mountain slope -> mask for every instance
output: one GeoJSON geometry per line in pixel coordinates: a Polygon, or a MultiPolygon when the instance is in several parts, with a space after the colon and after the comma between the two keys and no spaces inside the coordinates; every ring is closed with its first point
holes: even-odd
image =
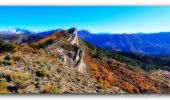
{"type": "Polygon", "coordinates": [[[117,60],[113,57],[107,56],[113,53],[99,53],[106,51],[100,49],[97,47],[83,41],[79,40],[76,28],[72,28],[68,30],[60,30],[56,31],[49,35],[42,38],[38,39],[33,42],[21,44],[16,44],[17,52],[13,53],[8,52],[0,54],[0,89],[0,93],[62,93],[161,93],[165,90],[162,88],[167,86],[167,83],[155,79],[149,76],[148,72],[144,70],[137,66],[135,67],[126,63],[117,60]]]}
{"type": "Polygon", "coordinates": [[[75,28],[73,28],[69,30],[58,31],[46,37],[40,39],[30,44],[17,45],[18,51],[15,53],[1,54],[1,61],[2,61],[0,70],[1,74],[0,75],[0,80],[1,78],[0,84],[2,88],[0,93],[31,93],[114,93],[118,92],[120,93],[124,91],[117,87],[113,87],[107,90],[102,89],[98,89],[99,83],[95,78],[90,77],[86,70],[86,65],[84,61],[84,56],[83,51],[79,45],[77,36],[77,32],[75,28]]]}
{"type": "Polygon", "coordinates": [[[79,38],[92,44],[100,47],[112,50],[116,50],[126,52],[140,53],[145,54],[150,54],[155,55],[162,54],[167,55],[165,54],[170,54],[170,43],[169,38],[170,40],[170,36],[169,32],[154,33],[146,34],[106,34],[91,34],[90,32],[83,30],[78,32],[79,34],[79,38]]]}
{"type": "MultiPolygon", "coordinates": [[[[148,76],[146,72],[138,67],[134,67],[129,65],[125,63],[123,63],[111,58],[104,54],[99,56],[94,56],[94,52],[98,52],[98,49],[95,47],[89,45],[85,45],[88,46],[83,48],[86,48],[86,52],[85,59],[86,57],[86,62],[90,69],[89,69],[92,75],[93,76],[101,83],[103,88],[109,88],[113,86],[116,86],[120,88],[129,93],[161,93],[162,91],[162,87],[164,83],[160,83],[159,81],[156,81],[148,76]]],[[[98,53],[95,54],[98,55],[98,53]]]]}

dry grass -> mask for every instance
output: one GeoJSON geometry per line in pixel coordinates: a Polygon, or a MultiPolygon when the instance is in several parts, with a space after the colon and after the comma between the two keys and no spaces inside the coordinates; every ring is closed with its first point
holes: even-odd
{"type": "Polygon", "coordinates": [[[21,72],[17,72],[9,70],[7,70],[3,71],[4,74],[4,79],[5,77],[8,82],[9,82],[13,81],[11,82],[15,82],[13,83],[20,87],[24,87],[30,84],[31,81],[29,75],[27,73],[21,72]]]}
{"type": "Polygon", "coordinates": [[[46,86],[43,92],[44,93],[50,93],[51,94],[56,93],[60,93],[60,88],[57,86],[46,86]]]}
{"type": "Polygon", "coordinates": [[[23,60],[24,55],[20,52],[17,52],[13,54],[9,54],[10,58],[15,61],[19,61],[23,60]]]}
{"type": "Polygon", "coordinates": [[[49,76],[49,73],[47,69],[43,68],[38,68],[35,73],[37,73],[35,74],[39,77],[45,77],[49,76]]]}
{"type": "Polygon", "coordinates": [[[23,56],[21,52],[17,52],[15,53],[6,53],[2,56],[0,60],[0,64],[8,65],[12,65],[13,64],[17,61],[19,61],[23,60],[23,56]]]}
{"type": "Polygon", "coordinates": [[[7,90],[6,82],[0,82],[0,94],[2,94],[9,93],[8,88],[7,90]]]}
{"type": "Polygon", "coordinates": [[[3,64],[3,60],[1,58],[0,61],[0,65],[3,64]]]}

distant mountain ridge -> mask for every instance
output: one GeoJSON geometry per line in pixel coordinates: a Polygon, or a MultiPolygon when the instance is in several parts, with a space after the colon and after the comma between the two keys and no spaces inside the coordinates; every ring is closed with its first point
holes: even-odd
{"type": "Polygon", "coordinates": [[[28,34],[26,35],[30,34],[34,34],[37,33],[26,29],[14,28],[15,29],[3,30],[5,31],[0,31],[0,35],[5,35],[18,34],[26,34],[24,35],[28,34]]]}
{"type": "Polygon", "coordinates": [[[45,37],[55,32],[55,31],[62,30],[60,29],[56,29],[47,31],[37,32],[32,31],[25,29],[15,28],[13,29],[4,31],[0,31],[0,40],[3,40],[9,42],[7,41],[12,42],[16,42],[21,43],[32,42],[44,37],[45,37]]]}
{"type": "Polygon", "coordinates": [[[92,44],[106,49],[112,50],[116,50],[126,52],[148,54],[156,55],[163,54],[170,54],[170,32],[151,33],[149,34],[106,34],[93,34],[88,31],[84,30],[81,30],[77,33],[79,33],[79,38],[92,44]]]}
{"type": "MultiPolygon", "coordinates": [[[[148,34],[143,33],[129,34],[113,34],[106,32],[107,33],[102,32],[102,34],[98,33],[91,33],[90,31],[86,30],[79,30],[78,32],[78,36],[80,39],[88,42],[99,47],[111,50],[118,51],[133,53],[149,54],[154,55],[163,55],[170,54],[170,32],[151,33],[146,33],[148,34]]],[[[16,42],[21,43],[32,42],[44,37],[45,37],[59,30],[63,30],[61,29],[57,29],[40,32],[34,32],[26,29],[14,28],[15,29],[4,31],[0,31],[0,39],[2,40],[16,42]]]]}

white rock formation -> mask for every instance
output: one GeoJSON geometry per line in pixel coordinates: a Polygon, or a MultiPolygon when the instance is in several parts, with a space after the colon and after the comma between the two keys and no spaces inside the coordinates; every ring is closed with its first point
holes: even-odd
{"type": "MultiPolygon", "coordinates": [[[[77,29],[75,28],[73,28],[68,31],[70,34],[70,36],[68,40],[67,40],[70,44],[71,45],[77,46],[77,50],[73,51],[68,51],[63,48],[58,48],[55,50],[56,52],[59,56],[59,58],[62,64],[67,67],[68,66],[75,68],[80,72],[84,74],[85,75],[87,74],[86,69],[86,65],[84,61],[84,53],[82,49],[79,45],[79,41],[77,33],[77,29]],[[67,54],[69,53],[70,55],[67,54]]],[[[58,45],[61,43],[57,44],[57,42],[56,42],[52,45],[50,46],[53,46],[48,48],[52,48],[54,45],[58,45]]]]}
{"type": "Polygon", "coordinates": [[[70,29],[72,30],[70,34],[70,38],[68,40],[72,45],[76,45],[78,48],[78,49],[75,54],[74,57],[75,55],[74,64],[74,68],[75,66],[78,70],[80,72],[84,74],[88,74],[86,72],[86,65],[84,61],[84,53],[80,46],[79,45],[79,41],[77,31],[77,29],[75,28],[70,29]]]}
{"type": "Polygon", "coordinates": [[[79,46],[79,42],[77,33],[77,29],[75,28],[73,28],[74,31],[70,33],[70,38],[67,40],[73,45],[77,44],[75,45],[79,46]]]}

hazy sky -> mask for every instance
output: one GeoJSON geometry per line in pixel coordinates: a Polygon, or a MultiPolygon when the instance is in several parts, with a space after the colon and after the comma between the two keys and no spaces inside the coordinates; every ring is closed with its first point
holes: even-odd
{"type": "Polygon", "coordinates": [[[23,7],[25,6],[19,6],[21,7],[15,6],[11,7],[1,6],[0,9],[0,30],[3,30],[15,28],[20,28],[29,29],[35,31],[42,31],[46,30],[62,28],[63,29],[67,29],[71,27],[76,27],[80,30],[81,29],[86,29],[92,32],[102,32],[123,33],[150,32],[170,31],[170,6],[108,6],[110,7],[102,6],[60,6],[56,7],[44,6],[29,6],[23,7]]]}

